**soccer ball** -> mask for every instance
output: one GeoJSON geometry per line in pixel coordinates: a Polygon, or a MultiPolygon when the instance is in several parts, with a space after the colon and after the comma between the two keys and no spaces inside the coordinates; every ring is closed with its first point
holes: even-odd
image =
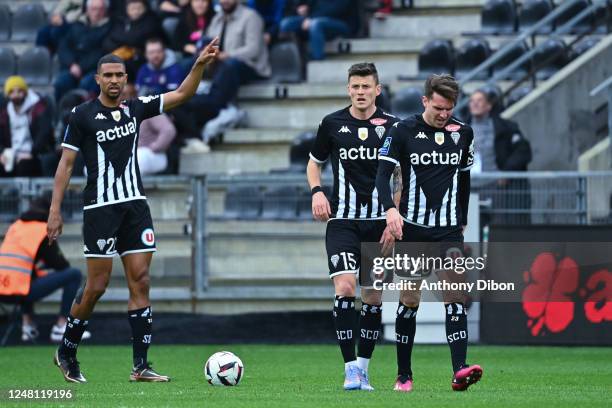
{"type": "Polygon", "coordinates": [[[244,367],[242,361],[233,353],[226,351],[223,351],[212,354],[206,362],[204,368],[204,374],[209,384],[214,385],[233,386],[238,384],[243,376],[244,372],[244,367]]]}

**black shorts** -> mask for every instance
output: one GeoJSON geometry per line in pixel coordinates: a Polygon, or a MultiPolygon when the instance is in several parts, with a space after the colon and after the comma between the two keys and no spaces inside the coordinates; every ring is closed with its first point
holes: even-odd
{"type": "Polygon", "coordinates": [[[373,220],[332,219],[327,223],[326,236],[326,248],[328,259],[329,274],[330,278],[342,274],[349,273],[358,274],[362,265],[362,243],[378,243],[386,227],[386,223],[385,219],[373,220]]]}
{"type": "Polygon", "coordinates": [[[117,254],[121,256],[131,253],[156,251],[154,230],[148,203],[143,199],[108,205],[84,210],[84,221],[83,228],[85,257],[112,257],[117,254]]]}

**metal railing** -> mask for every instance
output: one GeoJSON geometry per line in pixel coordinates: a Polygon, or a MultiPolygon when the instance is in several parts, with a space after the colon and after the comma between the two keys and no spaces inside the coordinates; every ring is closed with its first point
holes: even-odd
{"type": "MultiPolygon", "coordinates": [[[[493,76],[487,81],[487,85],[494,85],[497,80],[506,78],[512,72],[522,65],[531,60],[533,56],[538,50],[535,44],[535,37],[540,29],[552,23],[566,11],[579,2],[581,0],[569,0],[562,3],[533,26],[521,33],[511,41],[507,43],[460,80],[460,86],[462,87],[467,83],[477,78],[479,74],[489,69],[499,62],[518,45],[527,39],[531,38],[532,48],[527,52],[507,66],[499,71],[494,72],[493,76]]],[[[573,28],[585,19],[593,15],[596,10],[601,6],[605,5],[608,13],[611,5],[609,0],[595,0],[591,5],[552,32],[549,36],[559,36],[567,34],[573,28]]],[[[528,77],[532,77],[532,82],[534,86],[536,82],[535,75],[535,68],[524,77],[514,81],[516,83],[508,89],[506,93],[515,88],[528,77]]],[[[456,111],[461,112],[467,104],[469,98],[464,97],[457,103],[456,111]]],[[[574,43],[582,37],[580,36],[574,42],[574,43]]]]}

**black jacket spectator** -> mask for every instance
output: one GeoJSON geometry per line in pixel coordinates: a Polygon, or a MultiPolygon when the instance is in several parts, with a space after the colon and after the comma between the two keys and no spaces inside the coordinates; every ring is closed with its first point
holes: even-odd
{"type": "Polygon", "coordinates": [[[524,138],[518,126],[515,122],[497,116],[492,118],[495,135],[494,147],[496,163],[500,171],[526,171],[528,165],[532,159],[532,155],[530,143],[524,138]]]}
{"type": "Polygon", "coordinates": [[[102,45],[110,30],[110,25],[108,19],[105,19],[103,23],[95,26],[91,26],[87,23],[80,21],[73,24],[68,33],[61,43],[58,52],[58,54],[61,70],[68,70],[73,63],[78,63],[84,73],[91,72],[96,70],[98,60],[105,54],[102,45]]]}
{"type": "Polygon", "coordinates": [[[104,42],[103,48],[108,51],[111,52],[118,48],[125,46],[135,48],[140,56],[143,54],[145,43],[147,39],[162,36],[161,27],[157,17],[153,12],[147,10],[141,17],[132,22],[128,17],[121,17],[113,26],[104,42]]]}

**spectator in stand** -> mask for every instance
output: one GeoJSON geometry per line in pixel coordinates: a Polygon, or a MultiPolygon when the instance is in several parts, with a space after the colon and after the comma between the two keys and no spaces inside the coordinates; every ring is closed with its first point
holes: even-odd
{"type": "MultiPolygon", "coordinates": [[[[520,130],[517,123],[502,118],[494,108],[497,102],[486,92],[482,90],[476,90],[470,97],[469,105],[470,113],[470,118],[469,122],[473,130],[475,143],[477,149],[473,171],[479,172],[512,171],[527,171],[527,167],[532,158],[531,146],[520,130]]],[[[493,208],[497,210],[507,209],[512,210],[522,209],[526,210],[531,208],[531,199],[530,186],[527,179],[498,179],[495,186],[485,186],[484,196],[491,194],[493,208]]],[[[507,214],[501,213],[486,221],[502,224],[530,224],[530,217],[529,213],[521,214],[507,214]]]]}
{"type": "Polygon", "coordinates": [[[355,5],[349,0],[311,0],[301,2],[296,9],[297,15],[284,18],[281,22],[280,27],[280,34],[286,33],[307,34],[309,39],[310,58],[313,60],[322,60],[325,56],[325,42],[340,36],[348,36],[356,32],[357,28],[357,14],[355,5]]]}
{"type": "Polygon", "coordinates": [[[175,43],[175,49],[182,52],[184,56],[189,58],[189,66],[192,62],[191,59],[197,51],[197,43],[204,38],[206,31],[210,24],[215,14],[214,9],[210,0],[191,0],[189,7],[184,8],[180,16],[179,23],[176,29],[174,37],[175,43]]]}
{"type": "Polygon", "coordinates": [[[162,34],[160,23],[156,15],[150,11],[146,0],[126,0],[126,17],[119,17],[113,25],[110,32],[102,45],[105,50],[118,56],[126,62],[126,68],[128,75],[128,80],[134,80],[137,70],[143,62],[143,58],[145,43],[148,38],[161,36],[162,34]]]}
{"type": "Polygon", "coordinates": [[[146,40],[145,49],[146,64],[142,65],[139,70],[136,79],[136,88],[139,95],[160,94],[171,91],[177,88],[185,77],[185,74],[176,60],[174,52],[165,48],[162,40],[156,37],[146,40]]]}
{"type": "Polygon", "coordinates": [[[54,143],[52,119],[52,112],[45,100],[29,88],[24,79],[19,76],[10,76],[4,84],[4,94],[8,101],[0,110],[0,164],[0,176],[7,177],[36,177],[41,176],[41,157],[45,154],[53,154],[54,148],[54,143]]]}
{"type": "Polygon", "coordinates": [[[267,46],[264,41],[264,23],[262,18],[253,10],[241,4],[236,0],[220,0],[221,12],[214,17],[207,32],[208,37],[220,37],[218,60],[208,93],[195,95],[192,99],[190,105],[193,110],[201,120],[207,121],[202,134],[205,143],[218,136],[225,130],[238,124],[245,116],[244,112],[238,110],[231,102],[235,100],[240,86],[254,80],[268,78],[271,73],[267,46]]]}
{"type": "MultiPolygon", "coordinates": [[[[165,48],[162,40],[158,38],[153,38],[146,41],[145,54],[147,61],[139,70],[136,81],[136,89],[139,95],[162,94],[173,90],[177,88],[185,77],[185,73],[180,65],[176,61],[175,53],[171,50],[165,48]]],[[[174,123],[181,138],[181,139],[175,140],[175,144],[182,145],[182,139],[187,139],[199,138],[199,133],[193,113],[189,109],[184,106],[180,106],[167,113],[174,123]]]]}
{"type": "Polygon", "coordinates": [[[55,98],[58,102],[66,92],[74,88],[79,87],[93,93],[98,89],[95,79],[95,74],[98,60],[105,54],[102,44],[110,29],[109,19],[106,14],[108,7],[108,0],[87,0],[86,14],[82,19],[71,25],[69,31],[60,43],[58,54],[60,65],[60,71],[55,80],[55,98]]]}
{"type": "Polygon", "coordinates": [[[177,16],[181,14],[182,10],[188,6],[191,0],[163,0],[159,5],[158,10],[162,16],[166,17],[173,16],[177,16]]]}
{"type": "Polygon", "coordinates": [[[38,32],[35,45],[47,47],[53,53],[56,51],[62,38],[65,36],[69,29],[70,24],[74,23],[84,16],[84,0],[60,0],[49,17],[49,24],[41,28],[38,32]]]}
{"type": "Polygon", "coordinates": [[[374,17],[378,19],[384,19],[389,16],[392,12],[393,7],[392,0],[379,0],[379,2],[380,8],[374,13],[374,17]]]}
{"type": "Polygon", "coordinates": [[[277,40],[280,24],[285,12],[286,0],[248,0],[247,5],[258,12],[263,19],[265,24],[264,40],[268,46],[277,40]]]}

